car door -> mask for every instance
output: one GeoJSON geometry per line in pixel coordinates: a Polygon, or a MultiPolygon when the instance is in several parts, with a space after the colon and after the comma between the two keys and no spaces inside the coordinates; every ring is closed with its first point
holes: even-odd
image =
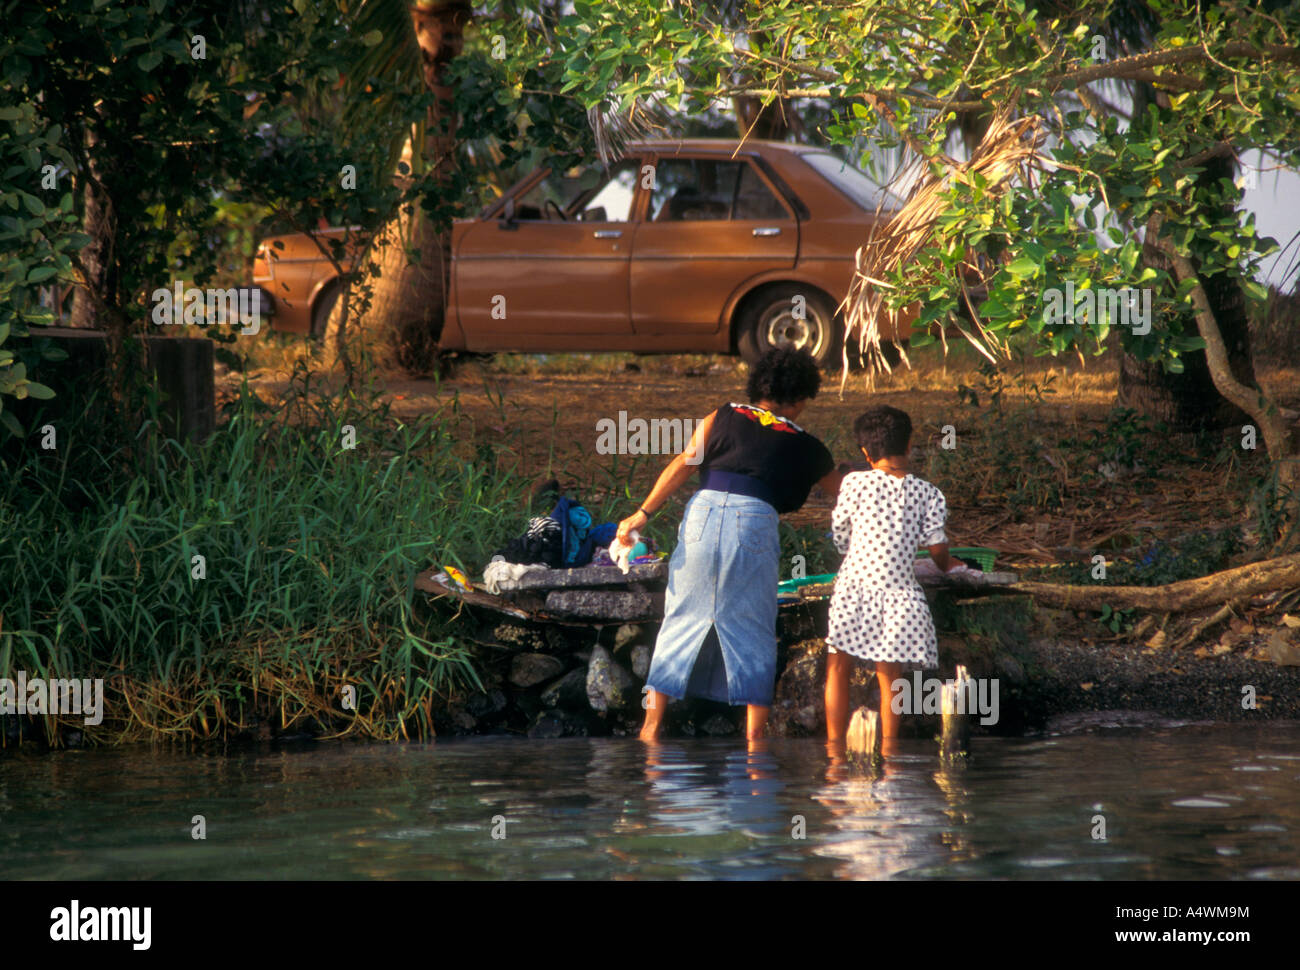
{"type": "Polygon", "coordinates": [[[798,250],[798,223],[794,214],[756,166],[747,157],[661,155],[653,160],[654,176],[645,218],[636,226],[630,270],[630,310],[633,330],[638,334],[702,335],[719,331],[727,298],[745,281],[759,274],[794,266],[798,250]]]}
{"type": "Polygon", "coordinates": [[[631,159],[617,166],[591,190],[566,205],[558,199],[557,180],[545,178],[527,185],[492,218],[473,223],[463,234],[455,255],[458,312],[469,350],[517,350],[612,349],[631,334],[629,306],[629,262],[639,183],[637,161],[631,159]]]}

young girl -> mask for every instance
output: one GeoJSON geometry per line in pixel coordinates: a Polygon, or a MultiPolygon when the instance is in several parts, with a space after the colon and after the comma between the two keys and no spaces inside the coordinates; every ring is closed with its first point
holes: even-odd
{"type": "Polygon", "coordinates": [[[912,427],[910,417],[903,411],[884,405],[871,407],[858,417],[854,426],[855,440],[871,464],[871,471],[852,473],[844,479],[832,516],[833,540],[841,553],[848,552],[837,577],[830,608],[825,696],[828,741],[843,740],[848,726],[848,683],[852,657],[874,661],[879,688],[882,735],[888,739],[898,735],[899,715],[892,710],[892,686],[905,665],[933,668],[938,666],[936,635],[927,602],[912,567],[918,545],[926,545],[936,566],[946,572],[953,565],[944,531],[947,511],[944,496],[934,485],[908,474],[912,427]]]}

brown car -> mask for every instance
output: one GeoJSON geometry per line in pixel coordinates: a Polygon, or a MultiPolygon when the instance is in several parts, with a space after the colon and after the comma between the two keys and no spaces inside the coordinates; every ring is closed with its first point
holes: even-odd
{"type": "MultiPolygon", "coordinates": [[[[886,218],[901,205],[870,178],[824,149],[772,142],[720,140],[634,142],[622,162],[569,178],[544,167],[520,181],[473,219],[458,220],[453,227],[450,304],[440,342],[443,350],[541,352],[738,352],[750,361],[776,345],[804,348],[825,363],[839,359],[841,327],[835,308],[848,291],[856,249],[867,239],[876,218],[886,218]]],[[[285,236],[278,251],[268,239],[259,248],[254,280],[275,296],[275,329],[320,334],[338,290],[332,269],[306,236],[285,236]]]]}

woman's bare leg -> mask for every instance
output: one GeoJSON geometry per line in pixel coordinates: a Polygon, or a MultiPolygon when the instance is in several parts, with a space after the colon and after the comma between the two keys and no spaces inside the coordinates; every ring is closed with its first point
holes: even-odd
{"type": "Polygon", "coordinates": [[[638,739],[645,741],[657,740],[661,727],[663,717],[669,700],[669,696],[652,688],[647,691],[646,716],[638,739]]]}
{"type": "Polygon", "coordinates": [[[770,706],[747,705],[747,723],[746,736],[748,740],[756,740],[765,737],[765,729],[770,711],[770,706]]]}

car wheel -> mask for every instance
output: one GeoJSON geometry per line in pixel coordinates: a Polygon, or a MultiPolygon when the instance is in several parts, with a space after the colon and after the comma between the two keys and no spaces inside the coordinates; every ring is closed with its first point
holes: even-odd
{"type": "Polygon", "coordinates": [[[747,305],[740,319],[737,337],[738,350],[745,361],[752,364],[772,349],[790,347],[808,352],[820,366],[825,367],[838,362],[841,348],[840,329],[828,299],[812,288],[795,285],[783,285],[765,291],[747,305]]]}
{"type": "Polygon", "coordinates": [[[312,310],[311,337],[318,341],[325,337],[330,315],[336,304],[341,290],[340,285],[336,282],[330,282],[317,298],[312,310]]]}

